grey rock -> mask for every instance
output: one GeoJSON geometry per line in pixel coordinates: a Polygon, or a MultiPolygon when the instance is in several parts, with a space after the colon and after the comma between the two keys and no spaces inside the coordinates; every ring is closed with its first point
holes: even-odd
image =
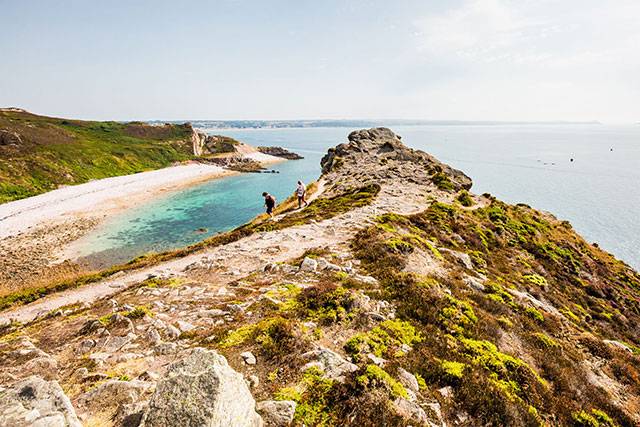
{"type": "Polygon", "coordinates": [[[470,288],[474,290],[481,291],[485,291],[485,287],[482,280],[471,276],[465,275],[463,278],[463,282],[470,288]]]}
{"type": "Polygon", "coordinates": [[[247,351],[240,354],[240,355],[246,364],[251,365],[255,365],[257,362],[256,358],[251,352],[247,351]]]}
{"type": "Polygon", "coordinates": [[[348,361],[338,354],[326,348],[320,347],[319,349],[313,350],[302,355],[302,359],[312,360],[304,366],[303,370],[313,366],[320,368],[328,378],[335,379],[343,382],[345,374],[356,371],[359,368],[354,364],[348,361]]]}
{"type": "Polygon", "coordinates": [[[100,412],[107,408],[116,408],[125,404],[134,404],[150,389],[151,385],[147,382],[136,380],[128,381],[110,380],[101,384],[94,389],[78,397],[78,400],[84,407],[91,408],[100,412]]]}
{"type": "Polygon", "coordinates": [[[168,355],[177,353],[178,349],[177,343],[169,342],[167,343],[162,343],[154,347],[153,352],[154,350],[154,354],[159,355],[168,355]]]}
{"type": "Polygon", "coordinates": [[[374,364],[378,366],[383,367],[386,363],[387,361],[384,359],[380,357],[378,357],[371,353],[368,353],[367,356],[368,359],[374,364]]]}
{"type": "Polygon", "coordinates": [[[454,258],[460,265],[469,270],[473,270],[474,268],[473,263],[470,256],[466,253],[452,250],[447,248],[437,248],[443,254],[447,254],[454,258]]]}
{"type": "Polygon", "coordinates": [[[276,401],[271,400],[267,401],[264,401],[257,403],[256,408],[257,412],[262,416],[266,427],[284,427],[288,426],[292,423],[297,405],[296,401],[290,401],[286,400],[282,401],[276,401]]]}
{"type": "Polygon", "coordinates": [[[402,398],[399,398],[394,401],[394,405],[398,414],[402,416],[408,420],[412,420],[416,422],[420,425],[426,425],[429,421],[428,417],[425,411],[418,404],[402,398]]]}
{"type": "Polygon", "coordinates": [[[152,327],[148,330],[147,335],[148,339],[153,345],[157,345],[161,343],[162,340],[160,335],[156,329],[152,327]]]}
{"type": "Polygon", "coordinates": [[[192,324],[188,322],[182,320],[178,320],[177,322],[177,326],[180,331],[183,332],[187,332],[192,330],[196,327],[192,324]]]}
{"type": "Polygon", "coordinates": [[[255,402],[242,376],[231,368],[224,357],[213,351],[200,348],[195,348],[188,357],[169,366],[166,375],[158,384],[141,423],[142,427],[188,426],[224,427],[228,426],[247,427],[260,427],[263,421],[255,411],[255,402]]]}
{"type": "Polygon", "coordinates": [[[309,272],[314,272],[318,269],[318,264],[316,260],[312,258],[306,257],[305,257],[300,266],[300,271],[309,272]]]}
{"type": "Polygon", "coordinates": [[[166,333],[168,338],[174,340],[179,338],[180,334],[180,330],[174,326],[172,325],[168,325],[166,329],[166,333]]]}
{"type": "Polygon", "coordinates": [[[76,352],[80,355],[84,354],[90,351],[90,350],[96,346],[96,341],[92,339],[88,339],[83,341],[78,345],[76,352]]]}
{"type": "Polygon", "coordinates": [[[416,377],[412,374],[402,368],[398,368],[398,376],[401,383],[403,385],[408,389],[416,393],[419,392],[419,385],[416,377]]]}
{"type": "Polygon", "coordinates": [[[259,377],[256,375],[250,375],[247,381],[249,385],[252,388],[257,388],[260,382],[259,377]]]}
{"type": "Polygon", "coordinates": [[[58,365],[56,359],[49,356],[44,357],[37,357],[28,361],[24,365],[20,366],[23,373],[37,375],[47,380],[57,379],[58,365]]]}
{"type": "Polygon", "coordinates": [[[373,277],[369,276],[361,275],[355,275],[355,279],[366,284],[374,286],[378,284],[378,280],[373,277]]]}
{"type": "Polygon", "coordinates": [[[229,314],[229,312],[219,309],[212,309],[210,310],[205,310],[201,311],[196,315],[200,318],[211,317],[217,317],[224,316],[229,314]]]}
{"type": "Polygon", "coordinates": [[[317,259],[317,266],[318,270],[324,270],[328,268],[329,264],[329,262],[325,259],[320,257],[318,258],[317,259]]]}
{"type": "Polygon", "coordinates": [[[452,396],[453,392],[453,388],[451,386],[447,386],[437,390],[441,395],[441,396],[445,398],[449,398],[452,396]]]}
{"type": "Polygon", "coordinates": [[[83,427],[80,422],[70,401],[56,381],[46,381],[36,376],[32,376],[20,381],[10,388],[0,392],[0,426],[23,427],[31,426],[52,427],[83,427]]]}
{"type": "Polygon", "coordinates": [[[103,348],[104,352],[113,353],[118,351],[131,341],[128,336],[111,336],[106,342],[103,348]]]}

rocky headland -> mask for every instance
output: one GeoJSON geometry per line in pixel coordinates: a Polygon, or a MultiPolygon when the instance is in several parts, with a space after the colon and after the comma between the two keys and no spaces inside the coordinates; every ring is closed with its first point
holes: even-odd
{"type": "Polygon", "coordinates": [[[489,196],[471,194],[472,179],[423,152],[410,149],[389,129],[378,128],[350,133],[348,142],[331,149],[322,160],[323,171],[311,204],[302,210],[282,208],[273,222],[261,219],[187,249],[145,258],[20,307],[20,299],[0,315],[0,425],[113,426],[286,426],[290,425],[419,426],[537,425],[632,426],[640,424],[640,276],[625,264],[580,238],[568,223],[524,205],[509,205],[489,196]]]}

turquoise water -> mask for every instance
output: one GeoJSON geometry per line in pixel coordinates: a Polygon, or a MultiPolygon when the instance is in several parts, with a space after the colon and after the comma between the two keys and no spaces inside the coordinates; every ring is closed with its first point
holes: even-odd
{"type": "MultiPolygon", "coordinates": [[[[489,192],[508,202],[528,204],[536,208],[549,211],[562,219],[568,219],[587,240],[598,243],[604,248],[635,267],[640,267],[640,126],[562,125],[507,125],[503,126],[395,126],[394,131],[403,137],[404,144],[429,152],[445,162],[464,171],[474,179],[474,193],[489,192]]],[[[273,166],[279,174],[248,174],[210,181],[164,197],[115,217],[86,238],[84,246],[94,265],[101,265],[125,261],[143,253],[180,247],[242,224],[262,211],[261,191],[269,191],[281,201],[292,192],[298,179],[309,183],[320,175],[320,159],[328,148],[345,141],[351,128],[291,128],[275,129],[217,130],[212,132],[228,135],[253,145],[276,145],[291,149],[305,156],[304,160],[286,162],[273,166]],[[197,232],[202,228],[208,229],[205,233],[197,232]]]]}

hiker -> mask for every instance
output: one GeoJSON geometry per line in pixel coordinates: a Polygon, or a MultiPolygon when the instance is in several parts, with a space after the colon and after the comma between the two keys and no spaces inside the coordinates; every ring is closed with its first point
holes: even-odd
{"type": "Polygon", "coordinates": [[[298,208],[301,210],[303,202],[305,207],[308,205],[307,201],[305,200],[306,192],[306,188],[302,181],[298,181],[297,184],[296,192],[298,200],[298,208]]]}
{"type": "Polygon", "coordinates": [[[272,219],[273,217],[273,208],[274,210],[276,204],[276,200],[273,196],[266,192],[263,192],[262,195],[264,197],[265,201],[266,212],[272,219]]]}

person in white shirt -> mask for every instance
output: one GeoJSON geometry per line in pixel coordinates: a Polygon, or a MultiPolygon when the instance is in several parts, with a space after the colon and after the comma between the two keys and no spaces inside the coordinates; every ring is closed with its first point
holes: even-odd
{"type": "Polygon", "coordinates": [[[307,201],[305,200],[306,192],[306,188],[304,184],[300,181],[298,181],[297,184],[296,192],[298,200],[298,208],[301,210],[303,202],[305,207],[308,205],[307,201]]]}

